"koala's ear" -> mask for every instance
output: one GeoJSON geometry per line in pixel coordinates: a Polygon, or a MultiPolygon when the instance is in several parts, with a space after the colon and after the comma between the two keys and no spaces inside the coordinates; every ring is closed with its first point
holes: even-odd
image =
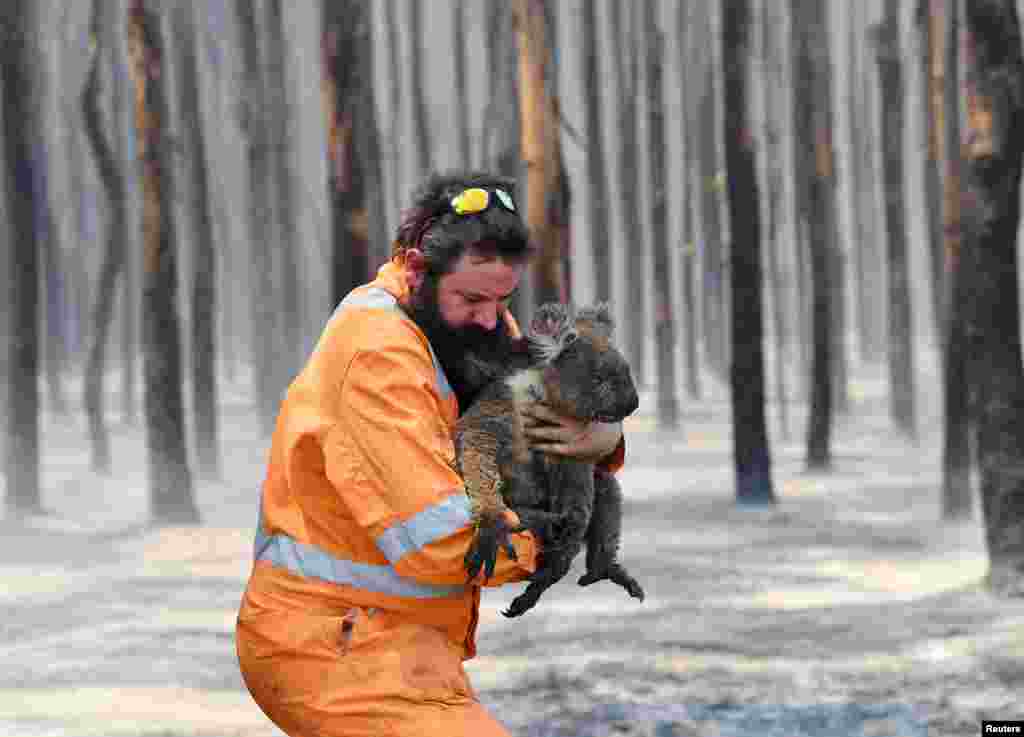
{"type": "Polygon", "coordinates": [[[544,304],[537,308],[531,322],[530,332],[533,336],[554,339],[558,339],[569,325],[570,320],[568,310],[565,305],[553,302],[544,304]]]}
{"type": "Polygon", "coordinates": [[[576,322],[578,325],[582,323],[591,330],[606,337],[610,337],[612,333],[614,325],[612,316],[610,306],[607,302],[602,302],[579,310],[576,315],[576,322]]]}

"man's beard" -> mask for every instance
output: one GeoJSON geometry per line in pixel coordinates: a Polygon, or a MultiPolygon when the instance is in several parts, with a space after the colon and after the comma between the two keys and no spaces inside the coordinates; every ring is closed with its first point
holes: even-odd
{"type": "Polygon", "coordinates": [[[472,354],[486,361],[495,361],[507,347],[510,337],[505,321],[499,317],[494,331],[473,324],[458,328],[450,326],[441,314],[438,298],[438,285],[440,277],[428,274],[417,290],[411,295],[406,312],[425,334],[458,400],[461,412],[469,406],[481,388],[481,374],[467,363],[467,357],[472,354]]]}

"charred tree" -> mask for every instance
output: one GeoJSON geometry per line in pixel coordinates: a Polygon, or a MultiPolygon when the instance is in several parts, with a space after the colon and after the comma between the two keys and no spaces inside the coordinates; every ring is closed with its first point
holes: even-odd
{"type": "Polygon", "coordinates": [[[273,366],[275,395],[280,400],[291,381],[298,357],[304,350],[302,331],[303,309],[299,294],[300,287],[299,242],[296,226],[295,205],[295,190],[292,143],[294,139],[291,92],[287,72],[287,44],[284,33],[285,18],[282,0],[265,0],[265,16],[266,98],[269,119],[270,143],[268,149],[275,186],[273,191],[278,218],[278,244],[272,253],[278,292],[281,298],[280,348],[284,353],[278,355],[273,366]]]}
{"type": "Polygon", "coordinates": [[[959,264],[969,359],[969,376],[975,399],[982,508],[990,563],[988,583],[994,593],[1024,597],[1024,380],[1020,333],[1017,238],[1020,221],[1020,183],[1024,150],[1024,69],[1019,18],[1014,0],[973,0],[966,4],[965,22],[968,35],[965,171],[964,241],[959,264]]]}
{"type": "Polygon", "coordinates": [[[591,250],[593,255],[596,280],[595,289],[598,300],[606,301],[611,298],[609,218],[609,196],[602,129],[604,124],[599,86],[603,77],[601,67],[607,63],[607,57],[598,53],[598,37],[594,3],[585,1],[581,5],[583,24],[581,42],[583,49],[585,104],[587,139],[586,145],[587,167],[590,191],[587,215],[591,225],[591,250]]]}
{"type": "Polygon", "coordinates": [[[111,470],[110,444],[105,418],[105,381],[107,348],[118,280],[124,271],[125,245],[127,238],[127,206],[124,176],[105,131],[100,105],[101,87],[100,76],[103,51],[100,45],[106,24],[113,22],[114,4],[109,0],[94,0],[90,30],[93,40],[89,71],[81,102],[86,137],[90,145],[110,211],[104,253],[92,313],[92,327],[84,387],[83,403],[88,420],[93,470],[106,476],[111,470]]]}
{"type": "Polygon", "coordinates": [[[551,301],[562,301],[566,296],[566,281],[563,267],[558,202],[562,174],[558,149],[558,132],[553,99],[548,88],[547,79],[551,59],[544,3],[540,0],[517,0],[514,5],[519,45],[519,83],[522,139],[521,150],[526,169],[526,219],[531,236],[538,250],[531,273],[534,306],[551,301]]]}
{"type": "Polygon", "coordinates": [[[737,499],[739,504],[762,505],[775,503],[765,409],[765,376],[763,346],[762,283],[760,209],[752,131],[749,118],[746,66],[750,49],[750,16],[748,0],[723,0],[723,57],[725,113],[724,128],[731,234],[732,346],[731,373],[733,428],[737,499]]]}
{"type": "Polygon", "coordinates": [[[943,259],[943,190],[942,140],[943,125],[944,26],[945,0],[919,0],[915,18],[918,30],[925,73],[923,86],[924,114],[927,141],[924,178],[925,187],[924,198],[927,226],[929,265],[931,269],[933,306],[937,335],[944,334],[945,318],[945,275],[943,259]]]}
{"type": "Polygon", "coordinates": [[[850,47],[849,68],[853,87],[850,102],[852,163],[851,179],[858,216],[854,218],[856,241],[859,247],[854,250],[854,267],[858,283],[857,305],[858,341],[860,357],[871,362],[879,362],[884,354],[884,303],[876,297],[877,285],[883,284],[882,263],[876,201],[877,186],[873,162],[875,147],[874,125],[875,120],[872,90],[869,80],[870,65],[866,62],[860,29],[865,8],[864,3],[847,3],[848,21],[851,28],[855,29],[850,47]]]}
{"type": "MultiPolygon", "coordinates": [[[[705,45],[706,57],[703,61],[704,77],[698,106],[699,114],[698,130],[701,143],[699,155],[699,189],[703,244],[703,267],[702,272],[705,349],[710,367],[719,378],[724,380],[727,374],[729,334],[726,314],[727,302],[725,269],[726,263],[723,230],[721,200],[724,184],[719,154],[721,136],[715,102],[718,94],[714,53],[708,53],[705,45]]],[[[704,13],[707,32],[706,38],[712,38],[710,19],[706,17],[712,11],[709,4],[704,13]]]]}
{"type": "Polygon", "coordinates": [[[657,417],[659,428],[666,431],[677,431],[680,426],[680,410],[676,392],[675,333],[671,294],[672,284],[668,237],[668,194],[664,106],[662,89],[664,76],[665,40],[658,26],[655,3],[644,3],[643,8],[644,49],[646,72],[648,111],[650,192],[652,201],[648,203],[653,235],[652,252],[654,279],[654,290],[657,393],[657,417]]]}
{"type": "Polygon", "coordinates": [[[274,228],[274,174],[269,150],[271,139],[266,98],[267,88],[255,3],[251,0],[235,0],[240,35],[242,72],[244,76],[241,110],[242,126],[247,138],[251,247],[251,287],[249,291],[252,322],[252,362],[257,407],[264,433],[269,436],[273,429],[281,397],[276,384],[280,327],[276,308],[276,293],[273,275],[272,243],[274,228]]]}
{"type": "Polygon", "coordinates": [[[943,348],[944,442],[943,467],[943,519],[968,519],[973,516],[971,473],[971,428],[967,371],[968,351],[964,321],[964,309],[967,297],[959,266],[962,247],[961,202],[963,194],[961,174],[960,13],[958,0],[932,0],[933,49],[938,46],[932,64],[940,67],[934,83],[939,91],[934,106],[939,164],[942,168],[942,242],[944,276],[942,280],[943,348]]]}
{"type": "Polygon", "coordinates": [[[372,112],[364,102],[367,92],[372,95],[367,38],[369,31],[369,7],[361,2],[334,2],[327,0],[324,4],[324,99],[327,121],[329,173],[328,177],[329,197],[332,207],[333,251],[332,290],[334,303],[338,302],[352,289],[366,281],[370,270],[369,245],[370,240],[366,177],[364,173],[365,155],[358,143],[367,136],[364,127],[373,123],[372,112]]]}
{"type": "Polygon", "coordinates": [[[209,178],[209,162],[205,137],[196,44],[196,27],[191,3],[177,7],[178,12],[181,107],[189,158],[189,201],[192,213],[190,220],[193,227],[191,357],[193,402],[192,407],[197,469],[200,478],[212,480],[220,477],[215,335],[217,271],[209,178]]]}
{"type": "Polygon", "coordinates": [[[10,347],[5,415],[6,477],[6,507],[13,516],[41,512],[40,480],[39,371],[39,234],[35,223],[36,189],[33,185],[33,171],[38,164],[34,155],[35,140],[40,130],[34,105],[35,71],[39,62],[31,40],[37,36],[35,4],[29,0],[10,0],[0,12],[4,35],[2,87],[3,141],[10,239],[6,245],[5,286],[10,306],[10,347]]]}
{"type": "Polygon", "coordinates": [[[625,3],[609,2],[606,7],[610,28],[612,65],[616,68],[613,75],[619,86],[620,100],[612,109],[617,113],[614,158],[619,182],[618,210],[629,254],[613,253],[610,265],[620,264],[625,275],[625,294],[633,294],[633,307],[622,311],[629,325],[625,340],[627,353],[634,376],[642,383],[646,374],[647,356],[643,320],[645,295],[636,293],[635,285],[645,283],[644,261],[639,243],[641,232],[639,190],[638,152],[639,62],[637,45],[630,32],[629,18],[631,11],[625,3]]]}
{"type": "Polygon", "coordinates": [[[810,406],[806,432],[807,466],[811,469],[825,469],[831,466],[831,439],[834,417],[834,293],[833,285],[836,242],[830,94],[826,70],[829,64],[824,0],[793,0],[792,17],[801,21],[793,28],[794,80],[799,86],[794,96],[797,144],[798,172],[806,177],[805,184],[797,190],[808,229],[807,248],[810,264],[812,355],[811,359],[810,406]]]}
{"type": "Polygon", "coordinates": [[[884,22],[873,29],[873,38],[879,70],[883,102],[882,131],[884,162],[886,219],[888,248],[889,370],[891,416],[895,426],[912,440],[917,439],[914,375],[913,331],[905,216],[906,209],[903,195],[904,161],[902,141],[904,121],[904,88],[899,38],[899,4],[888,4],[884,22]]]}
{"type": "Polygon", "coordinates": [[[148,466],[153,519],[158,523],[191,524],[200,521],[193,495],[193,483],[187,460],[182,390],[181,340],[177,300],[177,270],[175,250],[172,149],[164,128],[169,119],[164,64],[164,47],[159,14],[147,7],[145,0],[132,0],[127,17],[127,32],[136,92],[136,120],[139,164],[142,171],[144,270],[143,302],[144,400],[147,434],[148,466]]]}
{"type": "Polygon", "coordinates": [[[680,45],[682,80],[682,88],[684,155],[684,187],[682,200],[679,204],[683,212],[683,254],[682,283],[686,346],[685,350],[687,394],[691,399],[698,400],[702,397],[699,344],[700,322],[697,289],[698,256],[696,218],[698,204],[694,192],[699,180],[695,175],[701,141],[699,135],[696,110],[698,98],[692,93],[699,81],[699,47],[692,19],[695,7],[691,4],[680,4],[677,10],[677,31],[682,41],[680,45]]]}

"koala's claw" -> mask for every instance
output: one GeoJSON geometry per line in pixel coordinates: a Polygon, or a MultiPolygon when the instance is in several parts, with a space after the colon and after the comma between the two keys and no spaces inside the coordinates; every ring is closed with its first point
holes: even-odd
{"type": "Polygon", "coordinates": [[[603,571],[589,571],[578,580],[578,585],[585,587],[602,580],[609,580],[624,588],[631,597],[643,601],[645,594],[639,583],[620,565],[616,564],[603,571]]]}
{"type": "Polygon", "coordinates": [[[464,559],[464,564],[467,570],[469,583],[475,580],[483,569],[485,582],[493,576],[496,565],[496,561],[499,548],[503,549],[511,560],[519,560],[510,536],[511,530],[502,517],[479,523],[476,535],[471,546],[464,559]]]}

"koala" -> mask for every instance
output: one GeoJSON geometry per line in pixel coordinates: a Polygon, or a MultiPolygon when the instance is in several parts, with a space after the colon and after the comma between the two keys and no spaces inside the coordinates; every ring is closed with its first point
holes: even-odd
{"type": "Polygon", "coordinates": [[[458,421],[455,433],[456,465],[472,503],[477,536],[464,561],[471,581],[482,571],[491,577],[499,547],[515,558],[510,533],[529,528],[545,542],[540,565],[523,593],[514,599],[504,616],[520,616],[535,605],[545,590],[564,577],[585,541],[587,572],[578,582],[583,586],[607,579],[621,585],[633,598],[644,599],[642,587],[617,561],[621,530],[622,492],[614,476],[590,464],[529,449],[517,406],[538,400],[561,412],[588,421],[619,422],[638,408],[638,395],[626,360],[611,343],[612,321],[606,304],[583,309],[572,315],[566,306],[552,302],[539,308],[526,338],[510,339],[504,350],[484,357],[468,355],[465,373],[483,386],[458,421]],[[510,508],[518,515],[522,526],[511,530],[503,513],[510,508]]]}

